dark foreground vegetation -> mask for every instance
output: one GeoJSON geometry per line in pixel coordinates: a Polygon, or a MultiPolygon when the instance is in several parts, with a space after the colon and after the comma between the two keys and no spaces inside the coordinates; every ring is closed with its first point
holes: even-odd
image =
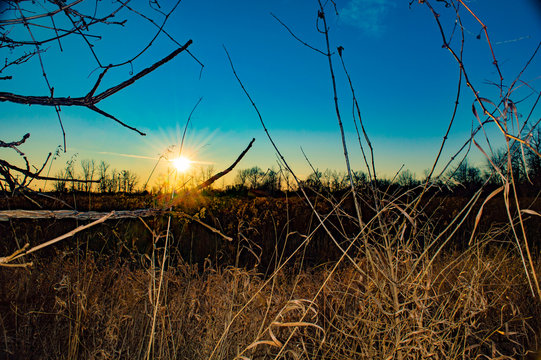
{"type": "MultiPolygon", "coordinates": [[[[373,223],[364,240],[353,242],[359,225],[348,214],[356,212],[349,194],[334,194],[342,207],[337,213],[328,197],[311,193],[317,212],[325,217],[329,232],[323,230],[306,202],[292,193],[274,197],[234,196],[209,192],[205,195],[179,195],[172,212],[145,218],[110,220],[23,260],[34,264],[27,268],[3,268],[0,272],[1,358],[84,358],[93,359],[126,358],[184,359],[287,357],[342,359],[361,358],[474,358],[479,356],[527,359],[539,345],[541,304],[532,294],[502,200],[494,198],[483,207],[483,222],[477,226],[473,244],[468,244],[475,225],[475,215],[468,216],[460,225],[455,222],[471,198],[471,193],[434,193],[423,202],[415,219],[418,227],[408,225],[402,233],[397,209],[384,211],[387,234],[381,234],[373,223]],[[220,231],[220,235],[201,225],[201,221],[220,231]],[[449,237],[446,243],[436,238],[439,233],[449,237]],[[450,224],[459,231],[445,232],[450,224]]],[[[6,256],[27,242],[32,246],[60,235],[88,221],[43,219],[0,220],[1,250],[6,256]]],[[[84,210],[136,209],[157,206],[165,199],[147,194],[70,194],[33,195],[47,209],[64,209],[68,204],[84,210]]],[[[540,222],[525,217],[537,274],[541,269],[539,253],[540,222]]],[[[392,195],[398,208],[409,209],[416,192],[405,189],[392,195]]],[[[36,208],[36,204],[23,197],[3,198],[2,208],[36,208]]],[[[524,196],[519,203],[539,213],[541,204],[535,196],[524,196]]],[[[366,205],[364,214],[367,220],[377,217],[366,205]]],[[[469,212],[477,215],[481,204],[477,202],[469,212]]]]}
{"type": "MultiPolygon", "coordinates": [[[[158,232],[166,230],[170,218],[169,231],[176,254],[170,254],[171,260],[202,264],[209,260],[218,267],[235,266],[254,268],[262,272],[272,271],[277,261],[277,254],[288,257],[303,244],[306,234],[311,234],[310,244],[302,252],[303,265],[311,267],[338,260],[343,254],[333,241],[332,235],[343,245],[359,230],[357,220],[347,215],[356,212],[350,193],[344,192],[321,194],[308,190],[316,211],[326,217],[329,227],[328,231],[321,227],[312,210],[304,200],[295,193],[276,192],[274,196],[263,196],[248,189],[233,192],[229,189],[224,191],[207,191],[203,194],[181,193],[171,203],[169,195],[116,193],[102,194],[78,192],[67,193],[30,194],[23,196],[0,197],[0,211],[14,209],[45,210],[42,218],[26,218],[0,222],[0,232],[4,240],[0,246],[1,254],[10,254],[26,243],[33,246],[66,233],[78,226],[90,222],[71,218],[63,219],[46,218],[47,210],[72,210],[82,213],[90,211],[105,213],[112,211],[163,208],[164,204],[173,206],[151,217],[111,220],[76,235],[63,246],[72,249],[75,243],[102,254],[134,257],[151,252],[158,232]],[[340,203],[340,213],[333,207],[336,202],[340,203]]],[[[480,200],[472,204],[444,248],[450,251],[462,251],[470,246],[472,231],[476,234],[491,233],[499,247],[513,248],[512,233],[504,200],[500,196],[483,204],[483,200],[495,189],[487,186],[479,195],[480,200]],[[481,209],[482,222],[476,223],[476,216],[481,209]]],[[[443,233],[468,206],[474,192],[457,188],[452,191],[430,191],[422,202],[416,215],[416,239],[411,242],[412,249],[419,251],[429,244],[435,234],[443,233]]],[[[540,252],[541,223],[534,214],[523,217],[527,239],[532,253],[536,255],[540,252]]],[[[541,214],[541,201],[535,187],[525,186],[519,190],[523,195],[519,201],[519,206],[541,214]]],[[[391,196],[397,206],[406,210],[410,204],[420,193],[422,188],[409,189],[397,186],[391,196]]],[[[377,215],[371,206],[363,206],[363,221],[369,221],[377,215]]],[[[386,217],[398,216],[397,209],[386,217]]],[[[510,210],[516,214],[516,206],[511,205],[510,210]]]]}

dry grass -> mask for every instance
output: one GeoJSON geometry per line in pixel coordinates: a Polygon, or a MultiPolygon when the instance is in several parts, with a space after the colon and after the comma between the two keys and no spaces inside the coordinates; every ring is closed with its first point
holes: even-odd
{"type": "MultiPolygon", "coordinates": [[[[184,265],[169,268],[163,273],[164,284],[151,351],[152,359],[175,359],[292,358],[306,359],[399,358],[522,358],[529,350],[537,348],[541,307],[538,301],[531,297],[520,259],[506,251],[484,243],[465,252],[442,254],[415,268],[417,256],[406,248],[394,249],[391,264],[382,248],[370,245],[370,259],[358,257],[355,264],[331,264],[307,271],[278,271],[266,279],[256,272],[233,268],[220,270],[184,265]],[[396,283],[391,282],[392,277],[400,280],[396,283]]],[[[80,358],[91,359],[126,358],[145,358],[155,304],[155,274],[149,269],[133,268],[114,259],[59,254],[50,262],[41,261],[33,270],[5,269],[1,271],[1,358],[80,358]]]]}

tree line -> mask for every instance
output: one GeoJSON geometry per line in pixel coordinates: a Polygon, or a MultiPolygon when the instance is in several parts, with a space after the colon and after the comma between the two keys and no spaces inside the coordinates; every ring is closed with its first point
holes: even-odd
{"type": "MultiPolygon", "coordinates": [[[[505,177],[512,175],[516,184],[529,184],[537,187],[541,187],[541,159],[536,152],[541,152],[541,129],[536,129],[532,134],[529,143],[532,148],[521,147],[519,142],[515,142],[507,149],[498,149],[480,166],[473,165],[466,157],[442,176],[431,180],[439,185],[445,185],[450,188],[471,190],[479,188],[483,184],[500,185],[505,177]]],[[[66,162],[65,167],[56,173],[51,189],[56,192],[66,192],[71,191],[108,193],[123,192],[130,193],[148,189],[140,183],[139,178],[135,172],[125,169],[118,170],[111,167],[108,162],[89,159],[77,160],[76,154],[66,162]]],[[[257,165],[249,168],[239,169],[231,185],[224,186],[224,191],[232,193],[258,192],[262,195],[272,195],[285,191],[293,191],[297,188],[287,173],[271,168],[264,170],[257,165]]],[[[314,169],[305,179],[301,181],[301,185],[314,191],[332,193],[346,191],[351,187],[348,172],[331,169],[322,170],[314,169]]],[[[214,167],[195,169],[190,172],[182,175],[176,179],[177,184],[165,184],[158,179],[156,184],[152,187],[152,192],[163,192],[171,186],[189,189],[212,175],[214,167]]],[[[386,187],[392,185],[405,188],[413,188],[422,184],[426,181],[428,170],[420,177],[408,169],[403,169],[391,179],[378,177],[376,187],[386,187]]],[[[361,188],[372,183],[365,172],[359,171],[352,171],[353,183],[361,188]]]]}
{"type": "MultiPolygon", "coordinates": [[[[530,185],[536,187],[541,187],[541,158],[538,154],[541,150],[541,129],[537,128],[531,134],[529,141],[531,149],[515,141],[508,149],[503,148],[495,151],[484,163],[478,166],[472,164],[466,156],[456,165],[439,177],[430,181],[438,185],[444,185],[449,188],[471,190],[478,189],[482,184],[495,185],[501,185],[504,179],[509,179],[511,175],[518,185],[530,185]]],[[[234,183],[226,188],[230,191],[258,191],[268,194],[272,194],[285,190],[296,190],[295,186],[282,173],[270,168],[264,172],[258,165],[250,168],[238,170],[234,183]]],[[[350,179],[347,172],[330,169],[323,170],[315,169],[300,184],[305,187],[315,191],[332,193],[346,191],[350,188],[350,179]]],[[[404,188],[413,188],[422,184],[426,181],[429,171],[425,170],[423,176],[419,177],[408,169],[399,171],[392,179],[378,178],[376,182],[376,187],[386,187],[393,185],[404,188]]],[[[371,182],[366,173],[359,171],[352,171],[353,182],[356,187],[367,186],[371,182]]]]}
{"type": "Polygon", "coordinates": [[[53,190],[56,192],[63,192],[74,191],[107,193],[124,192],[130,193],[137,191],[136,187],[140,181],[138,177],[132,170],[123,170],[111,169],[109,164],[105,161],[100,161],[99,163],[92,159],[84,159],[79,162],[80,168],[79,172],[77,166],[76,155],[66,162],[66,166],[55,175],[56,179],[53,183],[53,190]],[[77,179],[85,180],[84,182],[74,181],[77,179]]]}

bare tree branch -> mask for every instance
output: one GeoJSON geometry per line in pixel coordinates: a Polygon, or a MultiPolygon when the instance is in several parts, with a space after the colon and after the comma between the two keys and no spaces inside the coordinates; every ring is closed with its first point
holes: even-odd
{"type": "Polygon", "coordinates": [[[192,40],[188,40],[185,44],[151,66],[145,69],[123,82],[102,92],[97,95],[93,95],[108,69],[107,67],[100,76],[90,92],[86,96],[73,98],[69,97],[34,96],[20,95],[7,92],[0,92],[0,102],[9,102],[30,105],[55,106],[77,106],[86,107],[102,115],[110,118],[116,121],[123,126],[135,131],[142,135],[146,134],[124,123],[113,116],[97,108],[95,105],[101,101],[127,87],[144,76],[150,73],[171,60],[186,49],[192,44],[192,40]]]}
{"type": "Polygon", "coordinates": [[[231,166],[230,166],[226,169],[216,174],[201,184],[196,187],[196,190],[201,190],[209,186],[213,183],[220,178],[224,176],[228,173],[236,166],[249,150],[252,146],[255,140],[255,138],[253,138],[249,144],[245,149],[239,156],[231,166]]]}
{"type": "Polygon", "coordinates": [[[12,19],[0,20],[0,26],[11,25],[20,24],[26,22],[24,21],[39,19],[39,18],[48,17],[54,16],[56,14],[72,7],[77,4],[78,4],[85,0],[77,0],[57,10],[34,16],[21,18],[12,19]]]}
{"type": "Polygon", "coordinates": [[[21,140],[9,143],[5,143],[4,141],[0,140],[0,147],[5,147],[14,148],[23,144],[30,136],[29,132],[28,134],[27,132],[22,138],[21,140]]]}
{"type": "Polygon", "coordinates": [[[307,47],[323,55],[327,56],[328,54],[323,51],[312,46],[304,41],[294,34],[290,28],[284,23],[275,15],[271,12],[270,15],[278,21],[291,35],[294,38],[302,44],[307,47]]]}

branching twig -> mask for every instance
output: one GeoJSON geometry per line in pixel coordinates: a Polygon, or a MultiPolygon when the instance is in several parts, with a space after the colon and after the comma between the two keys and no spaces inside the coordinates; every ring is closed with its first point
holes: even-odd
{"type": "Polygon", "coordinates": [[[190,39],[185,45],[177,49],[164,58],[121,83],[104,91],[97,95],[93,95],[101,82],[103,75],[108,71],[107,67],[100,76],[90,92],[86,96],[73,98],[69,97],[32,96],[20,95],[7,92],[0,92],[0,102],[11,102],[20,104],[50,106],[77,106],[86,107],[100,114],[110,118],[116,121],[123,126],[137,132],[142,135],[146,134],[135,128],[130,126],[111,115],[94,106],[101,101],[127,87],[144,76],[150,73],[171,60],[186,49],[193,43],[190,39]]]}
{"type": "Polygon", "coordinates": [[[0,26],[5,25],[12,25],[24,23],[24,22],[29,20],[33,20],[45,17],[49,17],[53,16],[58,13],[66,10],[80,3],[85,0],[76,0],[71,3],[60,8],[54,11],[49,12],[29,17],[24,17],[13,19],[0,20],[0,26]]]}
{"type": "Polygon", "coordinates": [[[271,12],[270,15],[278,21],[291,35],[294,38],[302,44],[307,47],[327,57],[327,53],[323,52],[323,51],[312,46],[307,43],[295,35],[289,27],[284,23],[275,15],[271,12]]]}

